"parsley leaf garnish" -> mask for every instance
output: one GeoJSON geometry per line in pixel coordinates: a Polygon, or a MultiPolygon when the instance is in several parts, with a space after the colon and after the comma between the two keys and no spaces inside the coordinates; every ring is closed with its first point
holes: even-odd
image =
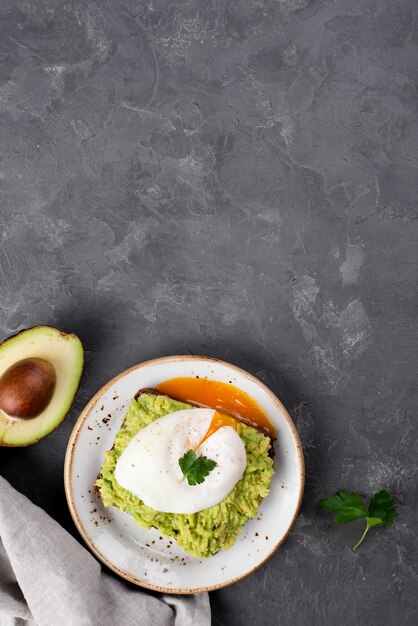
{"type": "Polygon", "coordinates": [[[334,522],[339,523],[348,523],[355,520],[364,519],[366,523],[366,527],[362,536],[353,548],[354,551],[360,546],[369,530],[374,526],[381,525],[389,526],[392,525],[397,515],[396,505],[387,490],[382,490],[374,494],[369,503],[369,507],[367,509],[360,494],[343,489],[339,489],[334,496],[320,500],[320,504],[325,511],[336,513],[334,518],[334,522]]]}
{"type": "Polygon", "coordinates": [[[208,474],[216,467],[217,463],[211,459],[210,459],[205,456],[197,456],[194,450],[189,450],[180,458],[178,462],[183,475],[183,479],[187,478],[189,485],[194,486],[203,483],[208,474]]]}

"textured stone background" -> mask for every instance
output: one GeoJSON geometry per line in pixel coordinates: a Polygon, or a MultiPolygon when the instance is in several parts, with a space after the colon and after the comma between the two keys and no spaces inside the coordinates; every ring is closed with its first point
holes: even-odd
{"type": "Polygon", "coordinates": [[[211,355],[236,363],[260,377],[278,393],[296,421],[306,452],[307,484],[301,514],[289,539],[266,566],[244,581],[212,595],[214,625],[410,625],[418,623],[417,502],[418,431],[417,416],[418,129],[417,66],[418,9],[414,0],[271,0],[174,2],[129,0],[75,1],[43,0],[2,0],[0,6],[0,333],[2,337],[39,322],[78,332],[87,350],[86,371],[75,406],[66,421],[50,438],[28,449],[0,451],[0,472],[74,533],[63,493],[62,468],[67,439],[79,412],[91,395],[114,374],[144,359],[178,352],[211,355]],[[343,485],[366,494],[385,486],[396,495],[400,516],[393,529],[373,531],[359,553],[349,551],[361,527],[335,527],[316,502],[343,485]]]}

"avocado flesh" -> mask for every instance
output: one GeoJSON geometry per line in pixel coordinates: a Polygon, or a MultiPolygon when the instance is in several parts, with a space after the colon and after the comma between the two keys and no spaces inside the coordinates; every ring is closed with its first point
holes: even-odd
{"type": "Polygon", "coordinates": [[[55,430],[65,417],[71,406],[77,391],[83,370],[84,358],[84,352],[80,339],[75,335],[62,332],[55,328],[47,326],[38,326],[22,331],[0,344],[0,378],[7,369],[23,359],[32,358],[39,358],[44,359],[53,365],[56,373],[56,385],[51,400],[43,411],[33,419],[19,420],[11,418],[0,409],[0,446],[25,446],[35,443],[55,430]]]}

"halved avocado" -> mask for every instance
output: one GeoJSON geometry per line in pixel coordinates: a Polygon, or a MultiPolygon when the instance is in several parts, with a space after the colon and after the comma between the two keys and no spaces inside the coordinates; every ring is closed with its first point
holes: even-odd
{"type": "Polygon", "coordinates": [[[49,326],[37,326],[22,331],[0,344],[0,446],[25,446],[35,443],[55,430],[66,416],[73,402],[80,383],[84,362],[84,353],[82,343],[76,335],[64,332],[49,326]]]}

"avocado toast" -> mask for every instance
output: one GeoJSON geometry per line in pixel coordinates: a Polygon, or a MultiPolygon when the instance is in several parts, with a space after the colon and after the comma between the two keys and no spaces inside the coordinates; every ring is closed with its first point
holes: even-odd
{"type": "Polygon", "coordinates": [[[246,466],[242,477],[225,499],[216,505],[192,514],[169,513],[158,511],[146,505],[132,493],[117,483],[115,476],[116,461],[136,434],[154,421],[173,412],[195,408],[193,406],[176,400],[153,389],[144,389],[137,393],[132,402],[116,437],[112,449],[105,453],[105,459],[95,484],[97,490],[105,506],[115,506],[118,510],[128,512],[138,524],[146,528],[156,527],[163,535],[175,538],[184,551],[198,558],[213,556],[217,551],[227,549],[232,546],[248,519],[255,517],[262,500],[268,494],[272,477],[274,473],[270,438],[252,427],[238,421],[236,429],[245,446],[246,458],[246,466]]]}

